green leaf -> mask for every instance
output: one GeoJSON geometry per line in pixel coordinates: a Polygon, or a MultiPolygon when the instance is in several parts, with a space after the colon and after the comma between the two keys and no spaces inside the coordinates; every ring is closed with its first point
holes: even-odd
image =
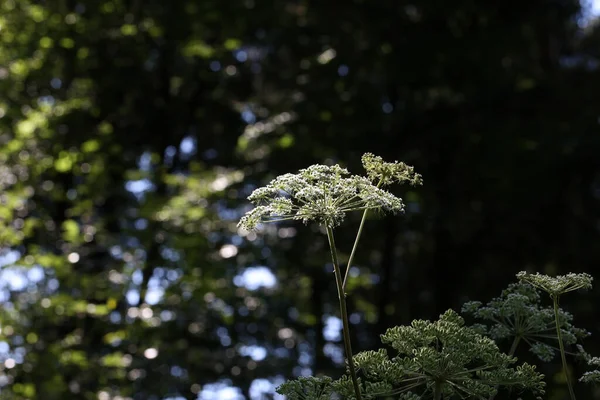
{"type": "Polygon", "coordinates": [[[214,49],[201,40],[192,40],[185,45],[182,50],[182,54],[186,57],[193,57],[208,58],[212,57],[214,53],[214,49]]]}
{"type": "Polygon", "coordinates": [[[63,173],[67,172],[71,170],[73,166],[73,161],[70,154],[65,152],[61,152],[58,159],[55,160],[54,165],[55,169],[59,172],[63,173]]]}
{"type": "Polygon", "coordinates": [[[224,46],[226,50],[232,51],[237,49],[241,47],[242,43],[240,40],[234,38],[230,38],[226,40],[225,39],[224,46]]]}
{"type": "Polygon", "coordinates": [[[64,38],[60,40],[60,45],[61,47],[69,49],[74,47],[75,45],[75,41],[71,38],[64,38]]]}
{"type": "Polygon", "coordinates": [[[100,147],[100,142],[94,138],[83,143],[81,148],[83,152],[90,153],[97,151],[100,147]]]}
{"type": "Polygon", "coordinates": [[[79,224],[75,221],[70,219],[66,220],[62,223],[63,235],[64,240],[70,242],[74,242],[78,241],[80,233],[79,224]]]}
{"type": "Polygon", "coordinates": [[[11,389],[15,392],[13,393],[19,394],[25,397],[26,398],[34,398],[36,393],[35,388],[36,387],[32,384],[16,383],[11,389]]]}
{"type": "Polygon", "coordinates": [[[106,367],[120,368],[128,366],[127,360],[123,353],[119,352],[114,352],[116,353],[109,354],[101,358],[100,364],[106,367]]]}
{"type": "Polygon", "coordinates": [[[132,24],[123,24],[120,29],[121,33],[125,36],[131,36],[135,35],[138,31],[137,26],[136,26],[132,24]]]}
{"type": "Polygon", "coordinates": [[[293,146],[294,142],[294,138],[291,134],[287,133],[286,132],[278,141],[278,143],[279,147],[284,148],[284,149],[293,146]]]}

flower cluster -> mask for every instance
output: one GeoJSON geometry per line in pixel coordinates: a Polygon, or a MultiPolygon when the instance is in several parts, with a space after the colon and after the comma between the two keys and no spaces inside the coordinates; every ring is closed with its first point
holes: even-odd
{"type": "MultiPolygon", "coordinates": [[[[390,360],[386,350],[359,352],[355,357],[356,365],[362,373],[361,386],[365,398],[373,399],[388,396],[405,400],[432,398],[436,389],[442,393],[444,398],[489,398],[497,393],[499,387],[510,387],[523,390],[529,390],[538,395],[544,394],[543,375],[536,372],[534,366],[526,364],[512,368],[515,359],[500,352],[494,341],[481,335],[471,328],[464,326],[464,321],[455,311],[449,310],[434,322],[419,320],[413,321],[411,325],[391,328],[382,336],[382,342],[391,345],[398,354],[390,360]]],[[[279,393],[288,395],[292,399],[309,399],[302,396],[322,381],[317,378],[303,378],[303,381],[293,384],[287,383],[278,388],[279,393]]],[[[339,380],[331,382],[331,386],[327,393],[332,396],[337,395],[345,399],[355,399],[350,379],[345,376],[339,380]]]]}
{"type": "MultiPolygon", "coordinates": [[[[596,369],[591,371],[586,372],[581,376],[580,381],[586,383],[591,383],[600,384],[600,370],[596,369]]],[[[595,361],[595,365],[590,363],[589,365],[600,366],[600,359],[596,357],[594,361],[595,361]]]]}
{"type": "Polygon", "coordinates": [[[582,346],[578,345],[579,354],[585,361],[588,365],[592,367],[596,367],[597,369],[585,372],[579,379],[580,382],[589,383],[600,384],[600,370],[597,368],[600,368],[600,357],[593,357],[584,350],[582,346]]]}
{"type": "MultiPolygon", "coordinates": [[[[475,330],[464,326],[464,321],[455,311],[449,310],[434,322],[419,320],[413,321],[411,325],[391,328],[382,337],[382,341],[389,344],[398,352],[398,356],[391,363],[398,364],[412,387],[417,383],[424,384],[426,392],[430,392],[435,383],[441,384],[445,399],[455,395],[460,397],[487,398],[496,394],[498,385],[527,389],[542,395],[544,389],[543,376],[535,371],[535,367],[525,364],[515,368],[510,367],[516,359],[500,352],[494,341],[481,335],[475,330]]],[[[361,367],[360,361],[356,363],[361,367]]]]}
{"type": "Polygon", "coordinates": [[[409,166],[402,162],[384,162],[382,158],[366,152],[361,159],[363,166],[367,172],[367,175],[371,182],[380,182],[381,186],[386,186],[395,182],[402,183],[408,183],[414,186],[423,184],[421,174],[415,173],[414,168],[415,167],[409,166]]]}
{"type": "Polygon", "coordinates": [[[277,392],[286,396],[290,400],[331,400],[333,393],[332,379],[326,376],[322,377],[299,377],[298,379],[285,382],[277,388],[277,392]]]}
{"type": "MultiPolygon", "coordinates": [[[[495,340],[512,339],[515,347],[511,350],[512,354],[520,340],[526,342],[534,354],[543,361],[551,361],[555,355],[555,348],[541,340],[548,339],[557,339],[555,327],[555,315],[552,307],[542,306],[539,291],[530,284],[521,282],[512,284],[502,292],[501,296],[493,299],[485,305],[477,301],[468,302],[463,305],[462,312],[473,316],[486,322],[488,325],[479,325],[478,328],[481,332],[495,340]]],[[[589,333],[572,325],[573,316],[559,308],[559,322],[564,342],[568,344],[575,344],[578,339],[586,337],[589,333]]]]}
{"type": "Polygon", "coordinates": [[[517,274],[517,278],[522,281],[524,281],[550,294],[552,297],[556,297],[568,292],[583,289],[591,289],[593,279],[589,274],[583,273],[570,273],[566,275],[553,277],[537,273],[536,274],[532,274],[522,271],[517,274]]]}
{"type": "Polygon", "coordinates": [[[256,207],[245,215],[240,221],[238,225],[252,231],[260,222],[272,222],[286,220],[300,220],[306,223],[313,221],[328,227],[338,226],[343,220],[346,213],[350,211],[374,209],[395,213],[403,211],[404,207],[402,200],[388,192],[375,186],[365,177],[352,175],[345,169],[339,166],[313,165],[294,174],[285,174],[276,178],[266,186],[256,189],[248,198],[256,207]]]}

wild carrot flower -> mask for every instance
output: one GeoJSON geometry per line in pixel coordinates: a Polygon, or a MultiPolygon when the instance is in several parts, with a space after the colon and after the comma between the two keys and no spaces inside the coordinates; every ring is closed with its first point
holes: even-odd
{"type": "MultiPolygon", "coordinates": [[[[488,323],[477,327],[488,336],[497,341],[505,339],[512,339],[512,345],[508,354],[512,356],[521,340],[526,342],[534,354],[543,361],[551,361],[555,355],[555,349],[544,341],[552,339],[556,341],[557,337],[555,330],[555,317],[553,308],[542,305],[538,289],[528,283],[521,282],[511,284],[502,292],[501,296],[493,299],[485,305],[477,301],[468,302],[463,305],[462,311],[488,323]]],[[[585,330],[577,328],[572,324],[573,315],[559,308],[559,322],[564,342],[568,344],[575,344],[579,338],[583,338],[589,335],[585,330]]]]}
{"type": "Polygon", "coordinates": [[[600,384],[600,370],[597,368],[600,368],[600,357],[593,357],[584,350],[582,346],[578,345],[578,349],[580,353],[580,355],[586,362],[590,367],[596,367],[597,369],[585,372],[579,379],[580,382],[588,383],[592,383],[597,385],[600,384]]]}
{"type": "Polygon", "coordinates": [[[572,273],[562,276],[551,277],[537,273],[531,274],[524,272],[520,272],[516,275],[519,280],[524,281],[548,293],[552,299],[555,317],[555,323],[557,335],[557,339],[560,351],[564,374],[568,388],[571,400],[575,400],[576,398],[569,375],[564,346],[560,320],[559,305],[559,299],[562,294],[580,289],[591,289],[593,279],[589,274],[583,273],[578,274],[572,273]]]}
{"type": "Polygon", "coordinates": [[[414,171],[414,167],[408,165],[403,162],[384,162],[382,158],[366,152],[361,159],[363,166],[367,172],[367,175],[371,182],[380,182],[380,186],[386,186],[396,182],[399,183],[407,183],[413,186],[420,185],[422,184],[422,176],[414,171]]]}
{"type": "MultiPolygon", "coordinates": [[[[579,380],[580,381],[585,383],[589,383],[600,384],[600,370],[596,369],[591,371],[585,372],[579,380]]],[[[589,362],[589,365],[596,366],[600,366],[600,359],[596,357],[589,362]]]]}
{"type": "MultiPolygon", "coordinates": [[[[296,174],[285,174],[276,178],[264,187],[256,189],[248,198],[256,207],[243,216],[237,225],[250,231],[262,222],[272,222],[290,220],[300,220],[305,223],[316,222],[325,227],[331,253],[339,300],[344,343],[350,377],[351,398],[362,400],[361,390],[354,366],[346,301],[345,285],[346,279],[342,277],[341,267],[338,259],[333,230],[343,222],[346,212],[362,210],[363,216],[346,270],[346,278],[350,268],[367,214],[369,210],[396,213],[404,210],[404,205],[401,199],[379,187],[394,182],[405,182],[420,183],[420,175],[414,173],[413,169],[402,163],[386,163],[379,157],[368,153],[363,156],[363,161],[368,177],[351,175],[348,170],[339,166],[314,165],[300,171],[296,174]],[[374,186],[373,181],[379,181],[374,186]]],[[[286,393],[292,399],[321,399],[328,396],[330,388],[323,380],[316,378],[282,384],[280,393],[286,393]]]]}
{"type": "Polygon", "coordinates": [[[522,281],[524,281],[550,294],[552,297],[559,296],[565,293],[581,289],[591,289],[593,279],[589,274],[583,273],[570,273],[566,275],[553,277],[537,273],[536,274],[532,274],[522,271],[517,274],[517,278],[522,281]]]}
{"type": "MultiPolygon", "coordinates": [[[[479,334],[474,330],[464,325],[464,321],[455,311],[449,310],[436,321],[414,320],[410,326],[400,326],[388,329],[381,337],[382,342],[391,346],[393,356],[389,357],[387,349],[357,353],[355,360],[362,374],[361,385],[366,398],[396,398],[404,400],[466,398],[486,399],[495,395],[500,387],[528,390],[538,395],[544,394],[543,375],[537,372],[534,366],[527,364],[514,366],[516,359],[500,352],[493,340],[479,334]]],[[[319,399],[328,400],[333,398],[354,399],[351,381],[347,375],[336,381],[324,380],[317,378],[304,378],[284,384],[278,388],[278,393],[287,395],[290,399],[297,400],[319,399]]]]}
{"type": "Polygon", "coordinates": [[[300,220],[306,223],[313,221],[331,228],[338,226],[343,220],[347,212],[359,210],[375,209],[395,213],[403,211],[404,207],[402,200],[388,192],[373,185],[367,178],[350,174],[346,169],[339,166],[313,165],[294,174],[285,174],[276,178],[266,186],[256,189],[248,198],[256,207],[245,215],[240,221],[238,225],[252,231],[260,222],[271,222],[287,220],[300,220]]]}

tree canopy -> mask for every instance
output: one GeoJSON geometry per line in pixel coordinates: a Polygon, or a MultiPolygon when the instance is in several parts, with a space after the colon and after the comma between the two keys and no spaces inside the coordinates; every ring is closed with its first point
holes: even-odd
{"type": "MultiPolygon", "coordinates": [[[[419,318],[432,318],[469,300],[490,301],[523,269],[550,274],[597,271],[600,264],[600,107],[599,32],[595,20],[577,0],[415,2],[392,0],[312,1],[4,0],[0,2],[0,303],[0,399],[261,399],[273,396],[275,386],[294,376],[323,373],[338,377],[343,369],[341,337],[326,237],[299,223],[268,225],[259,234],[238,228],[237,223],[250,206],[246,196],[275,177],[317,163],[336,164],[358,172],[365,151],[415,166],[425,185],[400,189],[407,206],[405,216],[372,217],[350,276],[348,300],[357,350],[373,349],[386,329],[419,318]]],[[[599,335],[598,292],[564,300],[580,325],[599,335]]],[[[351,214],[336,234],[343,262],[347,261],[360,216],[351,214]]],[[[587,349],[600,355],[600,343],[592,335],[587,349]]],[[[554,399],[564,390],[558,381],[554,399]]]]}

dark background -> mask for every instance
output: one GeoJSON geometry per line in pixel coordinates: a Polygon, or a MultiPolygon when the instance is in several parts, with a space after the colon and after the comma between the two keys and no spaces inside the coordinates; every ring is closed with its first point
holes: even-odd
{"type": "MultiPolygon", "coordinates": [[[[360,156],[368,150],[389,160],[404,160],[424,176],[424,187],[394,189],[407,203],[407,215],[369,219],[356,261],[360,274],[350,281],[354,350],[374,349],[384,329],[420,318],[432,318],[469,300],[489,301],[522,270],[552,274],[584,271],[596,276],[600,260],[600,72],[598,65],[600,34],[592,17],[574,0],[443,1],[171,0],[2,0],[0,4],[0,236],[2,251],[2,308],[0,314],[1,399],[193,399],[269,399],[274,385],[299,374],[341,374],[336,292],[325,236],[312,226],[272,224],[254,236],[237,230],[237,220],[249,207],[246,195],[275,176],[317,163],[339,163],[361,174],[360,156]],[[266,266],[276,278],[275,286],[245,287],[242,273],[266,266]],[[214,384],[230,388],[211,395],[214,384]]],[[[598,291],[565,295],[561,305],[575,314],[575,324],[596,334],[584,343],[592,354],[600,355],[598,291]]],[[[343,262],[347,259],[361,215],[352,215],[336,232],[343,262]]],[[[543,368],[549,383],[548,400],[565,398],[557,363],[543,368]]],[[[592,398],[591,389],[579,384],[580,398],[592,398]]],[[[584,371],[581,365],[573,365],[576,377],[584,371]]],[[[530,360],[526,347],[516,354],[530,360]]]]}

